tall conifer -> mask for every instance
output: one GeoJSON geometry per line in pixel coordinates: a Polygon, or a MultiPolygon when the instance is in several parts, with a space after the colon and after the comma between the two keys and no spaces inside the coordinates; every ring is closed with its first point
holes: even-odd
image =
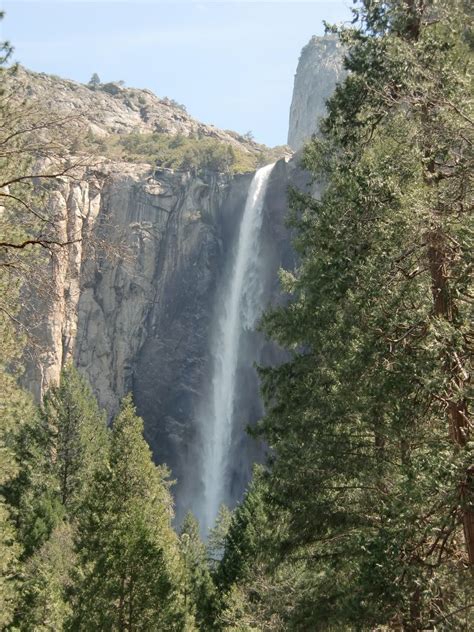
{"type": "Polygon", "coordinates": [[[280,367],[262,371],[268,412],[260,428],[272,451],[269,499],[288,514],[288,536],[279,548],[288,560],[305,560],[306,569],[293,610],[288,612],[287,629],[373,629],[380,624],[412,630],[437,628],[467,631],[473,624],[472,585],[474,496],[470,378],[472,367],[472,196],[468,175],[472,168],[472,38],[468,5],[461,0],[397,0],[378,2],[366,0],[356,6],[353,27],[338,29],[347,51],[346,63],[349,75],[330,100],[321,135],[306,148],[304,164],[321,186],[317,197],[294,191],[291,198],[301,264],[296,274],[283,274],[284,287],[294,295],[291,304],[268,315],[264,326],[273,338],[292,351],[292,359],[280,367]]]}
{"type": "Polygon", "coordinates": [[[97,475],[79,514],[78,547],[82,570],[77,582],[77,594],[72,629],[79,630],[129,631],[184,630],[187,626],[182,597],[177,585],[180,574],[180,564],[177,537],[171,528],[172,504],[167,481],[167,469],[153,465],[150,450],[143,437],[143,422],[136,414],[130,397],[126,397],[113,425],[109,464],[97,475]]]}

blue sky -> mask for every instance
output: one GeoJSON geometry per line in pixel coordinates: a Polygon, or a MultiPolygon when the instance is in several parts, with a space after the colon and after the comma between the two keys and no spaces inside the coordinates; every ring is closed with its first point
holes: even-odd
{"type": "Polygon", "coordinates": [[[200,120],[243,133],[252,131],[256,139],[269,145],[285,144],[293,80],[300,50],[313,34],[323,34],[322,20],[336,22],[349,21],[351,0],[289,1],[258,2],[243,0],[239,2],[207,2],[146,0],[114,2],[110,1],[40,0],[3,0],[0,5],[7,12],[2,24],[2,39],[9,39],[15,48],[15,59],[30,69],[55,74],[86,83],[96,71],[103,82],[122,79],[130,86],[148,88],[160,96],[167,96],[185,104],[189,112],[200,120]]]}

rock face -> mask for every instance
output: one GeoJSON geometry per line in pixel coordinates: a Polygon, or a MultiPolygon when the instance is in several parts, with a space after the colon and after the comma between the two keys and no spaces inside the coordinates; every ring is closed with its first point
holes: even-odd
{"type": "Polygon", "coordinates": [[[343,65],[343,51],[339,42],[332,36],[327,35],[323,37],[314,36],[304,48],[301,53],[295,77],[293,96],[290,110],[288,140],[288,145],[295,151],[301,149],[304,145],[318,129],[319,120],[325,115],[325,102],[332,94],[336,86],[345,76],[343,65]]]}
{"type": "MultiPolygon", "coordinates": [[[[78,308],[78,332],[75,356],[77,365],[88,375],[98,394],[100,402],[112,414],[116,411],[119,399],[129,390],[145,392],[148,384],[153,396],[154,411],[163,410],[163,403],[184,380],[190,390],[199,370],[194,361],[202,353],[198,333],[206,330],[203,318],[218,268],[219,238],[218,212],[230,192],[231,181],[228,177],[215,174],[192,175],[188,173],[162,171],[141,179],[119,171],[114,174],[102,190],[101,213],[102,226],[97,225],[96,234],[100,242],[112,243],[123,235],[129,250],[122,260],[85,263],[82,288],[78,308]],[[193,371],[186,373],[185,366],[194,359],[193,371]]],[[[150,443],[158,450],[158,443],[153,440],[153,428],[148,428],[150,443]]],[[[185,392],[179,392],[180,405],[184,406],[185,392]]],[[[179,430],[170,428],[170,436],[179,430]]],[[[138,403],[147,397],[139,396],[138,403]]]]}
{"type": "MultiPolygon", "coordinates": [[[[212,377],[211,346],[214,310],[231,260],[252,174],[238,177],[223,183],[218,176],[209,174],[205,186],[192,180],[191,189],[184,199],[184,209],[179,210],[168,229],[168,236],[155,278],[157,294],[148,316],[145,337],[134,364],[132,388],[139,412],[145,420],[147,438],[158,462],[167,462],[177,479],[176,491],[178,519],[190,506],[190,501],[199,486],[196,467],[199,460],[198,408],[207,395],[212,377]],[[194,214],[191,223],[179,217],[184,212],[194,214]]],[[[251,365],[239,368],[243,395],[237,407],[241,417],[236,426],[231,463],[232,494],[234,502],[240,498],[259,448],[245,435],[244,427],[257,420],[261,412],[255,369],[251,365]]],[[[265,244],[269,252],[266,258],[267,268],[266,298],[270,301],[277,294],[277,271],[289,249],[288,233],[284,225],[286,198],[282,195],[288,182],[287,163],[281,160],[273,183],[274,201],[265,208],[265,244]]],[[[265,347],[263,336],[251,332],[241,344],[253,345],[256,361],[265,347]]]]}
{"type": "MultiPolygon", "coordinates": [[[[188,508],[180,503],[181,491],[193,486],[196,474],[192,467],[197,447],[196,411],[211,377],[210,339],[213,307],[229,262],[253,173],[233,176],[210,172],[196,174],[161,169],[154,171],[149,166],[117,163],[84,172],[82,181],[60,181],[49,197],[63,238],[81,235],[83,240],[58,250],[49,265],[54,287],[41,309],[45,316],[39,336],[43,342],[43,351],[29,367],[27,377],[30,388],[38,394],[57,381],[61,367],[70,358],[88,378],[100,403],[112,418],[123,395],[132,390],[139,413],[145,420],[145,434],[157,462],[167,463],[177,481],[178,516],[188,508]]],[[[278,300],[277,270],[281,265],[292,266],[292,254],[285,216],[287,211],[286,188],[299,172],[295,163],[282,160],[275,167],[267,191],[262,234],[266,265],[265,302],[278,300]]],[[[259,447],[245,435],[244,428],[260,417],[261,407],[255,368],[248,366],[238,368],[243,395],[238,403],[239,415],[234,438],[231,471],[233,499],[238,500],[249,478],[252,464],[258,457],[259,447]]],[[[241,342],[251,348],[256,361],[272,361],[276,352],[259,333],[249,332],[241,342]]]]}
{"type": "MultiPolygon", "coordinates": [[[[145,421],[145,434],[157,462],[167,463],[178,482],[176,489],[178,517],[184,512],[198,484],[194,465],[199,447],[195,414],[211,380],[211,335],[214,307],[227,274],[253,173],[233,175],[209,171],[175,171],[155,168],[150,165],[103,161],[73,179],[59,178],[49,194],[49,215],[53,217],[61,241],[74,242],[54,253],[49,262],[50,292],[35,308],[41,316],[36,332],[42,346],[29,363],[25,381],[38,397],[58,379],[62,365],[71,359],[88,378],[99,401],[112,419],[124,394],[132,390],[138,411],[145,421]]],[[[239,136],[200,124],[170,102],[166,103],[147,91],[136,91],[112,84],[105,90],[94,90],[85,86],[20,70],[19,92],[43,103],[50,97],[67,109],[89,110],[88,120],[94,135],[158,130],[170,133],[215,135],[225,142],[244,143],[239,136]]],[[[298,149],[315,129],[315,121],[324,111],[324,101],[341,77],[341,50],[331,38],[313,38],[302,52],[296,77],[290,121],[289,143],[298,149]]],[[[263,213],[262,244],[266,275],[263,307],[281,300],[277,272],[280,267],[290,268],[294,265],[290,234],[286,225],[288,185],[304,188],[308,180],[296,159],[281,159],[274,167],[268,185],[263,213]]],[[[250,364],[238,367],[239,392],[230,466],[231,499],[238,500],[250,476],[252,464],[261,457],[261,449],[243,430],[263,413],[255,369],[250,364]]],[[[247,331],[240,341],[258,363],[276,362],[283,357],[259,332],[247,331]]]]}
{"type": "MultiPolygon", "coordinates": [[[[26,385],[39,399],[50,384],[58,382],[61,367],[73,357],[78,341],[79,306],[86,286],[90,267],[104,258],[107,251],[106,241],[99,242],[97,236],[102,232],[106,222],[103,212],[103,201],[109,189],[125,181],[134,182],[150,171],[149,165],[116,164],[102,167],[100,171],[84,169],[80,176],[73,179],[66,177],[56,178],[48,196],[46,212],[55,225],[55,236],[59,242],[73,242],[52,252],[47,265],[47,282],[38,289],[34,308],[41,316],[35,319],[35,345],[29,357],[25,379],[26,385]]],[[[122,248],[122,230],[115,224],[115,234],[111,240],[122,248]]]]}
{"type": "MultiPolygon", "coordinates": [[[[46,215],[54,221],[57,241],[69,243],[52,251],[48,264],[47,285],[34,302],[37,348],[30,354],[24,383],[40,398],[50,385],[58,382],[62,365],[71,360],[88,378],[100,404],[112,420],[125,393],[132,391],[138,411],[145,421],[145,434],[157,462],[168,464],[177,483],[178,515],[187,508],[180,499],[196,482],[196,451],[200,451],[197,412],[211,380],[211,341],[214,307],[229,267],[253,172],[239,175],[197,168],[179,171],[94,157],[87,166],[76,168],[74,178],[58,177],[48,191],[46,215]]],[[[18,69],[15,94],[48,111],[63,113],[74,122],[76,112],[95,136],[158,131],[162,133],[210,137],[247,151],[262,151],[254,142],[196,121],[174,103],[160,99],[147,91],[129,89],[113,84],[94,89],[65,80],[18,69]]],[[[277,294],[277,270],[282,262],[282,253],[291,250],[285,224],[288,165],[284,158],[278,163],[268,197],[272,203],[265,209],[264,236],[267,267],[265,300],[271,301],[277,294]]],[[[255,368],[244,366],[239,368],[239,380],[246,392],[239,402],[240,417],[236,428],[231,469],[232,499],[240,498],[259,448],[245,436],[244,427],[262,414],[255,368]]],[[[242,343],[250,347],[256,360],[270,353],[261,336],[251,331],[242,343]]]]}

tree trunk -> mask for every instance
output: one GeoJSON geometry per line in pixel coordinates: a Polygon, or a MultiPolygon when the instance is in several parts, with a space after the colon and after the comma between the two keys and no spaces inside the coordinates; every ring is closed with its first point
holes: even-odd
{"type": "MultiPolygon", "coordinates": [[[[448,276],[449,258],[446,244],[440,229],[433,229],[428,236],[428,257],[431,276],[433,300],[434,316],[439,317],[451,322],[455,316],[455,310],[448,282],[448,276]]],[[[474,565],[474,512],[473,508],[474,490],[474,465],[467,470],[465,480],[461,483],[460,492],[464,533],[469,562],[470,565],[474,565]]],[[[449,433],[452,440],[458,448],[464,448],[469,438],[469,428],[467,403],[465,399],[457,400],[451,396],[447,403],[447,412],[449,423],[449,433]]],[[[456,354],[447,351],[444,363],[447,372],[454,387],[461,387],[467,378],[456,354]]],[[[451,391],[455,392],[456,388],[451,391]]]]}
{"type": "Polygon", "coordinates": [[[123,575],[120,582],[120,589],[118,609],[118,628],[119,632],[125,632],[125,611],[124,613],[125,607],[125,583],[126,581],[123,575]]]}

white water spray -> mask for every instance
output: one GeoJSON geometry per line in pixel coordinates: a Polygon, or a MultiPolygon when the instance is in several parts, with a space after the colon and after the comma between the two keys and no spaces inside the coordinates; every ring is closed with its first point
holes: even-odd
{"type": "Polygon", "coordinates": [[[226,472],[231,444],[236,393],[236,380],[239,357],[239,344],[242,330],[253,328],[261,312],[261,290],[259,256],[260,251],[259,244],[262,221],[262,212],[267,184],[274,165],[269,165],[257,170],[250,186],[240,227],[234,263],[228,284],[220,296],[221,302],[218,323],[212,342],[213,372],[211,395],[207,413],[202,415],[201,426],[203,446],[202,480],[203,484],[203,505],[200,509],[201,525],[205,534],[211,528],[217,515],[220,504],[226,500],[228,483],[226,472]]]}

